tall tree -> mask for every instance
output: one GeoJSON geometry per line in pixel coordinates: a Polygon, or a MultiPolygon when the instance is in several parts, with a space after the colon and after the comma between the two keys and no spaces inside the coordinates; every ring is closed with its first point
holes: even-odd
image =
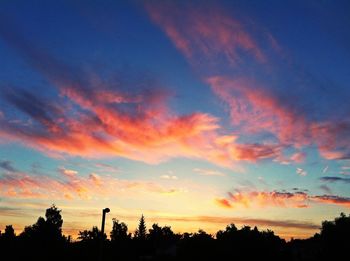
{"type": "Polygon", "coordinates": [[[146,226],[145,219],[142,213],[142,216],[141,216],[137,230],[135,232],[135,238],[143,240],[146,239],[147,232],[146,231],[146,226]]]}
{"type": "Polygon", "coordinates": [[[62,230],[63,220],[61,214],[61,210],[60,210],[53,204],[50,208],[46,209],[45,218],[46,216],[46,223],[47,231],[49,235],[52,239],[57,239],[62,238],[62,230]]]}

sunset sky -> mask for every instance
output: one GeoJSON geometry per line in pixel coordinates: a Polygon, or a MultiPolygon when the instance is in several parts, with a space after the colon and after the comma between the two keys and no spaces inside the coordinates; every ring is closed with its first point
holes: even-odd
{"type": "Polygon", "coordinates": [[[32,1],[2,0],[0,4],[0,230],[11,223],[19,234],[26,225],[32,225],[53,202],[62,210],[64,234],[76,236],[78,231],[100,225],[102,208],[109,207],[111,211],[107,216],[106,229],[109,234],[113,217],[127,223],[133,233],[141,214],[145,215],[148,228],[154,223],[170,225],[175,232],[194,232],[201,228],[210,233],[223,229],[230,223],[274,230],[276,234],[286,239],[309,237],[318,231],[322,221],[350,211],[350,1],[342,1],[141,1],[32,1]]]}

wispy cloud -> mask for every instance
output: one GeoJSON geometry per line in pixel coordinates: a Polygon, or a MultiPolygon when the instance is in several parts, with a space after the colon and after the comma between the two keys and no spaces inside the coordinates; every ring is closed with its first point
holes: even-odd
{"type": "Polygon", "coordinates": [[[249,55],[255,60],[259,62],[265,62],[266,58],[261,48],[252,36],[243,25],[240,21],[236,20],[227,14],[225,10],[214,5],[206,6],[205,4],[200,6],[194,6],[189,3],[177,5],[170,2],[155,3],[147,2],[145,6],[152,20],[161,27],[174,44],[192,63],[199,59],[211,63],[217,59],[224,58],[229,65],[236,66],[242,62],[241,55],[249,55]]]}
{"type": "MultiPolygon", "coordinates": [[[[272,134],[283,144],[303,145],[308,143],[307,136],[307,125],[302,115],[297,115],[287,107],[280,102],[272,93],[250,80],[225,77],[221,76],[216,76],[206,79],[215,94],[223,100],[228,106],[232,124],[238,127],[243,131],[253,134],[259,132],[267,132],[272,134]]],[[[303,159],[296,156],[295,160],[303,159]]]]}
{"type": "Polygon", "coordinates": [[[226,174],[219,171],[208,169],[194,168],[193,171],[200,175],[205,176],[226,176],[226,174]]]}
{"type": "Polygon", "coordinates": [[[109,164],[103,163],[96,163],[95,166],[98,170],[98,171],[112,173],[116,173],[120,172],[120,169],[117,167],[109,164]]]}
{"type": "Polygon", "coordinates": [[[339,174],[346,175],[350,175],[350,167],[348,166],[342,166],[340,172],[339,170],[339,174]]]}
{"type": "Polygon", "coordinates": [[[329,167],[328,165],[325,167],[324,168],[322,171],[322,173],[326,173],[328,171],[329,167]]]}
{"type": "Polygon", "coordinates": [[[318,187],[325,192],[325,193],[329,195],[330,194],[332,194],[332,190],[326,185],[322,185],[318,187]]]}
{"type": "Polygon", "coordinates": [[[180,192],[180,190],[172,187],[164,186],[151,182],[139,180],[127,180],[119,179],[109,176],[101,176],[95,173],[85,176],[65,174],[60,177],[53,177],[38,175],[30,175],[26,173],[18,172],[15,173],[7,174],[0,176],[0,196],[8,198],[23,198],[46,199],[69,199],[80,199],[107,198],[131,192],[135,195],[141,193],[172,194],[180,192]]]}
{"type": "Polygon", "coordinates": [[[333,195],[322,195],[320,196],[313,196],[312,199],[313,200],[316,202],[322,203],[325,204],[332,204],[339,205],[347,207],[350,207],[350,198],[348,197],[344,197],[333,195]]]}
{"type": "Polygon", "coordinates": [[[160,177],[161,179],[176,180],[178,179],[178,177],[174,175],[161,175],[160,177]]]}

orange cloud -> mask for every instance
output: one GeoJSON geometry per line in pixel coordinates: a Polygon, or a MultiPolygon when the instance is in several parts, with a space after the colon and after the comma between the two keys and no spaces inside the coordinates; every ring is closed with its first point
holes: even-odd
{"type": "Polygon", "coordinates": [[[232,208],[232,207],[231,203],[226,199],[223,198],[219,199],[215,199],[215,201],[218,205],[223,207],[226,208],[232,208]]]}

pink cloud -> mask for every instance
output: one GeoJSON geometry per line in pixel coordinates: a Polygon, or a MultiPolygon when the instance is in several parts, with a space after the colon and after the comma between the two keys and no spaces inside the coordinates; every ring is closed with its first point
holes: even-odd
{"type": "Polygon", "coordinates": [[[238,127],[242,130],[250,133],[265,132],[273,134],[281,143],[285,144],[304,145],[309,143],[308,138],[308,125],[304,118],[300,115],[296,115],[292,111],[281,104],[280,101],[267,91],[263,89],[255,83],[251,82],[246,79],[234,79],[227,77],[217,76],[208,78],[207,81],[216,95],[220,98],[228,105],[231,121],[233,125],[238,127]]]}
{"type": "Polygon", "coordinates": [[[350,207],[350,198],[338,196],[330,195],[315,196],[311,195],[304,191],[284,192],[286,191],[256,191],[252,190],[242,191],[237,190],[234,192],[228,192],[227,198],[220,199],[221,204],[217,204],[224,207],[231,206],[229,208],[240,207],[246,207],[244,208],[257,207],[264,208],[269,207],[292,208],[305,208],[309,207],[311,203],[315,204],[319,203],[324,204],[333,204],[348,207],[350,207]],[[224,206],[223,202],[227,202],[227,206],[224,206]]]}
{"type": "MultiPolygon", "coordinates": [[[[349,143],[346,137],[344,142],[337,138],[338,134],[345,132],[343,124],[331,121],[321,124],[308,119],[267,90],[266,86],[261,86],[252,80],[246,78],[231,78],[220,76],[211,76],[202,73],[201,78],[206,79],[215,94],[226,103],[229,108],[231,122],[240,132],[254,134],[266,132],[272,134],[283,145],[291,145],[298,149],[306,145],[316,144],[322,157],[328,159],[341,159],[350,157],[349,143]]],[[[155,4],[151,2],[146,2],[145,7],[153,22],[161,28],[173,43],[196,69],[201,68],[211,73],[222,66],[228,67],[238,65],[248,57],[262,64],[268,59],[253,36],[238,19],[233,18],[222,9],[215,5],[210,5],[198,8],[190,4],[174,5],[168,2],[155,4]]],[[[263,29],[262,37],[269,47],[283,59],[289,59],[274,36],[269,32],[263,29]]],[[[286,160],[279,160],[287,163],[302,163],[305,158],[305,154],[299,153],[286,160]]],[[[348,135],[350,128],[346,127],[348,135]]],[[[240,75],[235,72],[233,74],[240,75]]]]}
{"type": "Polygon", "coordinates": [[[345,120],[341,121],[333,122],[331,121],[319,123],[312,123],[310,127],[312,135],[318,146],[320,155],[324,158],[329,160],[338,159],[346,159],[350,158],[350,123],[345,120]]]}
{"type": "MultiPolygon", "coordinates": [[[[67,155],[89,157],[122,157],[154,164],[173,158],[182,157],[202,159],[224,167],[239,168],[238,164],[239,160],[252,161],[276,157],[280,152],[280,148],[272,144],[237,144],[237,136],[221,134],[225,132],[219,124],[219,119],[211,115],[199,112],[185,115],[178,115],[171,110],[167,104],[166,93],[155,90],[146,92],[141,90],[131,97],[129,94],[118,91],[112,91],[107,88],[94,91],[77,86],[71,87],[60,87],[62,97],[68,105],[58,109],[58,104],[47,106],[47,111],[42,116],[39,112],[30,120],[30,124],[20,121],[15,122],[6,118],[1,121],[3,127],[0,131],[0,137],[7,140],[20,142],[28,146],[39,150],[51,156],[63,156],[67,155]],[[121,104],[129,105],[127,110],[123,108],[121,104]],[[45,115],[52,115],[50,119],[45,115]],[[44,124],[42,119],[46,119],[44,124]]],[[[66,175],[75,175],[71,170],[61,170],[66,175]]]]}
{"type": "Polygon", "coordinates": [[[154,4],[147,2],[145,7],[153,22],[160,26],[178,49],[192,62],[197,62],[204,59],[210,60],[224,58],[230,65],[238,65],[241,61],[241,54],[248,54],[259,62],[265,62],[266,58],[261,49],[253,38],[240,22],[226,13],[226,11],[214,5],[205,7],[193,6],[189,4],[180,5],[175,5],[169,2],[165,2],[154,4]]]}

